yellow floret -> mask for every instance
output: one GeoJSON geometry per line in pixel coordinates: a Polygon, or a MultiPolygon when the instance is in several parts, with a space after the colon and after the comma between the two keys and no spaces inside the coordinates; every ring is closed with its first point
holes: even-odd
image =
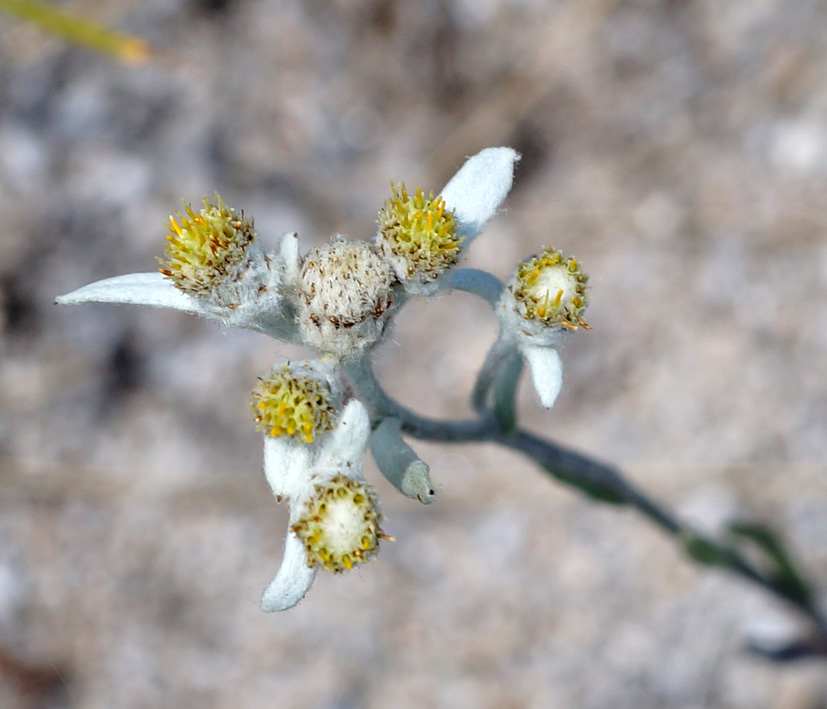
{"type": "Polygon", "coordinates": [[[254,389],[251,396],[251,404],[254,419],[258,425],[257,430],[266,431],[268,436],[277,437],[284,435],[312,444],[317,436],[333,428],[333,419],[335,409],[331,402],[331,392],[327,383],[315,377],[295,372],[286,364],[282,369],[261,379],[254,389]]]}
{"type": "Polygon", "coordinates": [[[379,246],[387,256],[402,260],[406,263],[407,273],[399,276],[410,278],[417,276],[424,282],[435,280],[445,269],[457,264],[462,238],[457,238],[457,222],[453,211],[446,208],[446,202],[440,197],[435,198],[432,192],[426,198],[420,188],[413,197],[409,195],[404,184],[392,185],[392,197],[388,199],[379,214],[380,239],[379,246]]]}
{"type": "Polygon", "coordinates": [[[214,205],[204,198],[204,208],[197,213],[188,205],[184,204],[184,214],[178,213],[170,218],[164,258],[159,258],[160,271],[181,290],[192,295],[201,296],[207,295],[228,278],[233,276],[244,259],[247,249],[255,237],[252,222],[225,204],[216,193],[214,205]]]}

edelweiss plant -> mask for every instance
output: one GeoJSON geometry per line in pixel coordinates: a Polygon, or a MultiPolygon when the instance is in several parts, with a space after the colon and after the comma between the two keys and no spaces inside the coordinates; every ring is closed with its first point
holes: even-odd
{"type": "Polygon", "coordinates": [[[254,388],[251,398],[253,419],[264,435],[264,471],[277,501],[288,500],[291,512],[282,566],[262,598],[265,611],[287,610],[302,599],[320,567],[338,574],[373,558],[384,535],[377,494],[362,478],[361,457],[369,443],[381,471],[404,494],[427,504],[435,499],[428,468],[402,439],[402,420],[386,413],[371,392],[377,384],[369,369],[370,354],[388,332],[394,315],[410,297],[432,296],[449,285],[446,277],[464,250],[501,205],[511,186],[517,154],[509,148],[490,148],[469,159],[437,197],[396,185],[381,212],[374,245],[340,236],[301,257],[296,234],[283,235],[275,252],[265,253],[251,220],[216,196],[196,213],[189,205],[169,219],[166,249],[157,272],[131,274],[99,281],[57,298],[59,304],[91,302],[124,303],[164,307],[197,314],[231,327],[247,328],[319,351],[322,360],[278,363],[254,388]],[[357,393],[347,401],[346,388],[357,393]]]}
{"type": "Polygon", "coordinates": [[[490,441],[518,450],[559,480],[603,502],[632,506],[681,542],[688,555],[697,562],[725,567],[787,601],[810,619],[824,639],[826,626],[811,589],[776,538],[764,528],[746,525],[733,528],[734,538],[752,540],[766,555],[764,568],[750,562],[733,543],[704,538],[629,484],[617,471],[518,428],[514,400],[523,365],[527,364],[539,404],[551,408],[562,386],[562,367],[557,348],[568,334],[588,327],[583,317],[588,303],[587,277],[579,262],[550,246],[518,264],[505,285],[488,272],[458,267],[463,255],[509,193],[518,156],[510,147],[489,148],[470,158],[439,193],[392,183],[390,196],[380,211],[374,241],[351,240],[341,235],[301,256],[297,234],[282,235],[274,252],[264,251],[251,220],[216,196],[197,213],[190,207],[170,218],[166,249],[157,272],[132,274],[99,281],[57,298],[62,305],[89,302],[126,303],[170,308],[196,314],[230,327],[246,328],[318,351],[319,360],[279,362],[255,384],[250,401],[253,420],[264,437],[264,473],[276,499],[290,504],[290,518],[281,567],[261,599],[265,612],[290,609],[304,597],[320,568],[337,574],[374,559],[386,534],[377,493],[363,478],[361,460],[368,446],[381,472],[401,494],[427,504],[435,499],[428,466],[403,439],[403,434],[438,442],[490,441]],[[386,394],[372,372],[371,355],[392,328],[394,317],[410,298],[427,298],[454,288],[478,295],[496,312],[501,330],[481,369],[470,399],[477,417],[464,421],[438,421],[418,416],[386,394]]]}

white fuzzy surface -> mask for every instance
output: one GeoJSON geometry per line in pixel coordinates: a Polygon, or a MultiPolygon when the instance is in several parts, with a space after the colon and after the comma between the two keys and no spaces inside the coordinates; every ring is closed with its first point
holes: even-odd
{"type": "MultiPolygon", "coordinates": [[[[379,490],[389,535],[376,561],[340,577],[320,573],[308,598],[287,614],[263,614],[258,600],[278,567],[288,521],[262,474],[262,443],[247,413],[249,392],[277,355],[304,359],[308,352],[165,310],[105,305],[53,307],[54,296],[109,275],[151,271],[163,251],[164,219],[180,204],[217,191],[248,214],[268,251],[283,233],[298,231],[304,252],[336,233],[369,239],[391,179],[437,191],[470,155],[489,145],[509,145],[523,153],[508,200],[469,250],[467,263],[506,279],[516,263],[550,243],[576,256],[590,276],[589,331],[572,333],[561,346],[566,382],[552,411],[539,408],[527,383],[520,392],[519,419],[534,430],[621,466],[633,481],[704,528],[717,529],[732,516],[765,519],[781,528],[807,570],[827,589],[827,200],[827,61],[827,5],[820,0],[790,2],[629,0],[619,3],[488,0],[484,2],[231,2],[223,13],[184,0],[94,0],[72,5],[144,35],[165,52],[152,68],[131,69],[61,45],[3,17],[0,47],[0,243],[0,654],[51,679],[35,690],[12,671],[0,673],[0,706],[123,709],[385,707],[646,709],[818,707],[827,693],[824,666],[771,667],[741,651],[746,636],[790,637],[798,628],[787,611],[731,577],[685,563],[673,544],[631,512],[592,504],[545,477],[520,457],[488,445],[443,447],[410,441],[438,485],[437,503],[426,507],[399,494],[368,464],[364,474],[379,490]]],[[[496,319],[471,295],[455,292],[427,303],[409,302],[379,355],[379,374],[388,388],[420,413],[465,418],[474,373],[496,335],[496,319]]]]}
{"type": "Polygon", "coordinates": [[[74,305],[84,303],[100,303],[131,304],[170,309],[199,314],[204,310],[196,299],[183,293],[175,287],[171,281],[158,272],[126,274],[96,281],[55,298],[56,303],[63,305],[74,305]]]}
{"type": "Polygon", "coordinates": [[[448,209],[454,210],[458,223],[458,237],[464,238],[463,249],[467,247],[501,206],[512,186],[514,169],[520,156],[512,149],[505,147],[492,147],[483,150],[469,158],[442,190],[440,194],[445,201],[448,209]]]}

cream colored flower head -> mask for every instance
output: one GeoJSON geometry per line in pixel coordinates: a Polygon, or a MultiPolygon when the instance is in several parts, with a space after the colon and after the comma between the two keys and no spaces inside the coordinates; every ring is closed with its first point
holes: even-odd
{"type": "Polygon", "coordinates": [[[497,307],[497,311],[504,337],[510,338],[516,343],[528,365],[537,394],[542,405],[549,408],[554,404],[562,384],[562,366],[559,355],[554,347],[567,332],[589,327],[583,319],[587,301],[586,287],[588,279],[575,258],[564,258],[561,252],[549,246],[538,255],[520,263],[503,290],[497,307]]]}
{"type": "Polygon", "coordinates": [[[507,284],[500,303],[503,317],[512,320],[512,328],[521,331],[526,338],[549,344],[557,340],[562,333],[583,327],[589,328],[582,318],[588,301],[586,288],[588,276],[582,272],[579,262],[573,257],[566,259],[561,252],[549,246],[538,255],[520,263],[507,284]]]}
{"type": "Polygon", "coordinates": [[[297,283],[297,325],[303,344],[340,359],[351,359],[359,357],[380,341],[388,324],[394,302],[394,286],[397,280],[388,263],[365,242],[348,240],[340,236],[330,243],[312,250],[303,260],[297,283]]]}
{"type": "Polygon", "coordinates": [[[302,504],[297,521],[290,526],[289,532],[295,535],[304,546],[308,566],[323,568],[334,573],[340,573],[370,560],[378,553],[378,540],[384,536],[381,527],[382,516],[378,507],[378,500],[374,490],[362,480],[342,472],[337,472],[332,477],[316,481],[312,492],[302,504]]]}

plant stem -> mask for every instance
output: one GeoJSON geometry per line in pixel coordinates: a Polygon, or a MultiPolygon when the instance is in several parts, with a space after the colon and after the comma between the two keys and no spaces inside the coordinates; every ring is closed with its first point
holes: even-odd
{"type": "MultiPolygon", "coordinates": [[[[556,472],[554,476],[568,482],[577,481],[609,487],[624,503],[635,509],[669,535],[678,538],[692,531],[672,514],[625,480],[617,469],[538,437],[517,428],[510,436],[493,438],[494,442],[521,452],[547,470],[556,472]]],[[[827,633],[827,622],[821,612],[811,603],[807,603],[758,569],[739,552],[730,546],[715,545],[724,552],[718,565],[755,584],[791,605],[810,619],[822,633],[827,633]]]]}
{"type": "Polygon", "coordinates": [[[770,575],[758,568],[735,548],[701,537],[673,514],[627,481],[618,469],[571,450],[519,428],[507,433],[501,431],[489,409],[482,410],[478,419],[459,421],[439,420],[421,416],[401,405],[386,393],[372,371],[369,361],[365,359],[345,365],[345,375],[358,395],[378,419],[390,416],[400,419],[402,431],[418,439],[447,443],[492,442],[522,453],[558,480],[587,493],[591,497],[610,503],[628,505],[669,535],[679,540],[692,560],[703,564],[719,566],[756,585],[790,605],[812,621],[819,637],[827,638],[827,620],[815,604],[800,597],[770,575]],[[707,558],[702,557],[697,549],[707,552],[707,558]]]}
{"type": "Polygon", "coordinates": [[[471,442],[488,440],[497,434],[498,428],[492,416],[458,421],[433,419],[421,416],[400,404],[386,393],[377,379],[367,358],[342,364],[342,368],[348,381],[360,400],[368,407],[374,421],[390,417],[400,419],[403,432],[423,440],[447,442],[471,442]]]}
{"type": "Polygon", "coordinates": [[[502,366],[515,350],[514,345],[500,336],[489,351],[477,377],[470,399],[471,407],[478,413],[483,414],[489,406],[488,396],[492,386],[502,366]]]}
{"type": "Polygon", "coordinates": [[[486,271],[469,268],[458,268],[451,271],[448,283],[449,288],[463,291],[476,295],[487,302],[494,310],[504,287],[500,280],[486,271]]]}

